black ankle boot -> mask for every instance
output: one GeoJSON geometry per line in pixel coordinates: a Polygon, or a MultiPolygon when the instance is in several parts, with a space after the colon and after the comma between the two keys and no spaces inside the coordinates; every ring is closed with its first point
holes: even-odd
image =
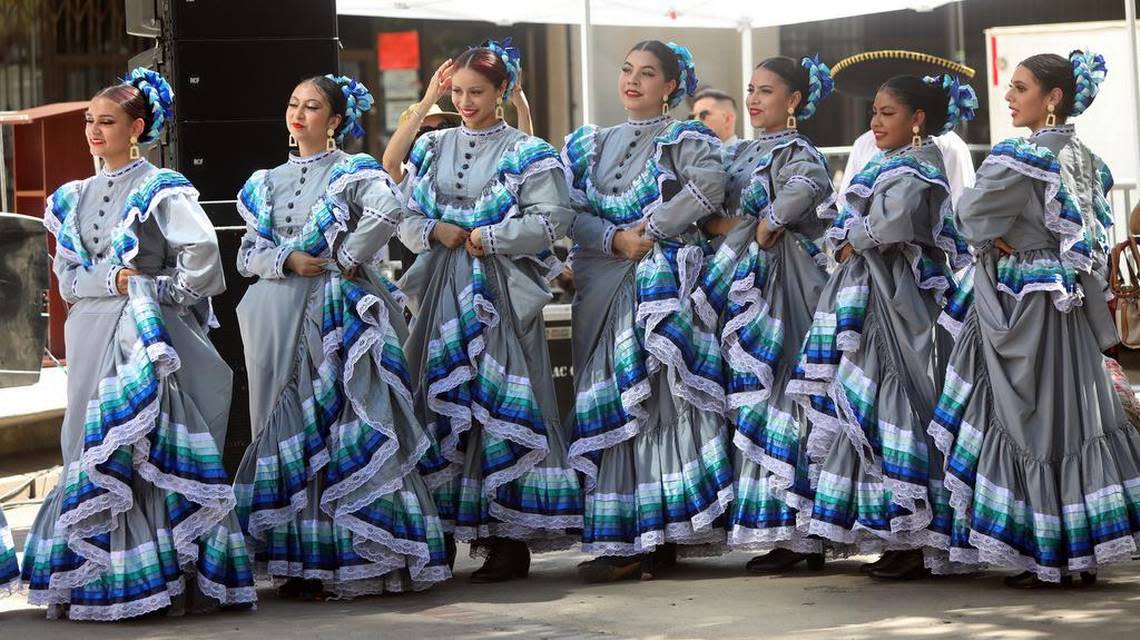
{"type": "MultiPolygon", "coordinates": [[[[1026,571],[1022,573],[1004,578],[1003,582],[1008,587],[1020,589],[1054,588],[1061,587],[1071,587],[1075,583],[1071,574],[1062,575],[1058,584],[1039,579],[1035,573],[1026,571]]],[[[1080,572],[1079,576],[1082,585],[1091,586],[1096,584],[1097,578],[1095,572],[1080,572]]]]}
{"type": "Polygon", "coordinates": [[[909,580],[927,577],[931,574],[924,566],[923,552],[919,549],[899,552],[895,559],[889,564],[870,569],[867,574],[873,578],[887,580],[909,580]]]}
{"type": "Polygon", "coordinates": [[[642,576],[643,562],[650,556],[644,555],[642,556],[604,556],[580,563],[578,567],[579,576],[585,583],[606,583],[629,579],[636,579],[642,576]]]}
{"type": "Polygon", "coordinates": [[[483,565],[470,575],[470,582],[479,584],[503,582],[516,578],[526,578],[529,573],[530,556],[528,547],[524,541],[501,538],[495,538],[489,545],[489,554],[483,565]]]}
{"type": "Polygon", "coordinates": [[[806,562],[808,569],[815,571],[821,570],[825,563],[823,553],[800,553],[781,548],[777,548],[766,554],[752,558],[746,565],[746,570],[751,573],[758,574],[770,574],[787,572],[802,562],[806,562]]]}
{"type": "Polygon", "coordinates": [[[444,543],[446,560],[449,570],[453,571],[457,555],[457,547],[454,534],[450,533],[444,533],[444,543]]]}
{"type": "Polygon", "coordinates": [[[867,574],[872,570],[881,569],[885,569],[897,560],[901,552],[897,551],[885,551],[877,560],[868,563],[864,563],[859,566],[860,573],[867,574]]]}

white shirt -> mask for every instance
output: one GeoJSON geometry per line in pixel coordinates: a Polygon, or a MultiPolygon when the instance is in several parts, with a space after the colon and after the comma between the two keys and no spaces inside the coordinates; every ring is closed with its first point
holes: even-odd
{"type": "MultiPolygon", "coordinates": [[[[951,192],[951,202],[955,205],[963,190],[973,186],[975,182],[975,171],[967,144],[954,132],[952,131],[944,135],[935,137],[935,141],[942,154],[951,192]]],[[[867,131],[855,141],[846,165],[840,190],[845,190],[853,178],[879,151],[876,145],[872,131],[867,131]]]]}

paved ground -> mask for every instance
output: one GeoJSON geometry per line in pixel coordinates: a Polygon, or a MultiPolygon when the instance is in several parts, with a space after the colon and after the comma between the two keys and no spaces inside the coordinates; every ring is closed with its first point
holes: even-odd
{"type": "Polygon", "coordinates": [[[461,558],[457,578],[426,593],[368,598],[350,602],[288,603],[275,599],[272,590],[264,589],[259,610],[103,625],[44,620],[42,610],[30,608],[17,599],[0,600],[0,639],[56,638],[119,639],[273,638],[400,639],[458,638],[508,640],[591,638],[710,639],[751,638],[827,639],[978,638],[988,639],[1136,638],[1140,625],[1140,561],[1102,571],[1100,584],[1091,588],[1016,591],[1002,587],[998,573],[906,583],[876,583],[857,574],[857,559],[832,563],[821,573],[804,572],[784,577],[751,577],[741,571],[746,555],[736,554],[716,559],[686,560],[671,577],[652,581],[587,586],[578,582],[573,569],[583,555],[567,552],[536,557],[530,579],[497,585],[469,585],[465,576],[477,565],[473,559],[461,558]]]}
{"type": "MultiPolygon", "coordinates": [[[[832,563],[821,573],[802,572],[783,577],[753,577],[742,572],[747,553],[713,559],[687,560],[669,577],[646,583],[628,582],[610,585],[583,585],[577,580],[574,566],[586,556],[566,552],[536,556],[530,579],[497,585],[468,585],[466,578],[477,562],[461,556],[456,578],[425,593],[360,599],[352,602],[294,603],[276,600],[271,589],[263,589],[260,610],[104,625],[43,620],[43,610],[27,606],[20,595],[0,600],[0,640],[85,637],[91,640],[256,638],[415,639],[447,638],[501,640],[593,638],[702,639],[762,638],[867,640],[977,638],[1027,640],[1073,638],[1103,640],[1140,638],[1140,560],[1103,570],[1099,585],[1089,588],[1013,591],[1002,586],[999,573],[907,583],[877,583],[857,574],[858,559],[832,563]]],[[[53,466],[57,454],[49,448],[45,454],[6,456],[0,463],[0,481],[53,466]]],[[[18,499],[4,508],[20,545],[38,506],[34,499],[18,499]]],[[[1134,384],[1140,384],[1140,354],[1130,351],[1121,358],[1134,384]]]]}

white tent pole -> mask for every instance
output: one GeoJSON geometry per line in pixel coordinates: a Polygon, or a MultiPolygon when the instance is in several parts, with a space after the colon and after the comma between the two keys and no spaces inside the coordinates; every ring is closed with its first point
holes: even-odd
{"type": "Polygon", "coordinates": [[[741,39],[741,76],[742,80],[741,89],[742,100],[737,115],[742,124],[742,133],[743,139],[752,139],[754,134],[746,104],[748,92],[747,87],[751,81],[753,61],[752,33],[751,22],[743,18],[738,28],[741,39]]]}
{"type": "Polygon", "coordinates": [[[583,122],[580,124],[587,124],[592,122],[591,96],[591,81],[592,77],[590,57],[592,48],[591,7],[591,0],[583,0],[583,17],[580,27],[581,107],[583,122]]]}
{"type": "MultiPolygon", "coordinates": [[[[1138,48],[1136,33],[1136,14],[1134,0],[1125,0],[1125,4],[1126,29],[1129,54],[1129,83],[1135,130],[1136,134],[1140,137],[1140,70],[1137,58],[1138,48]]],[[[1133,178],[1140,184],[1140,140],[1133,140],[1128,146],[1133,150],[1134,160],[1138,175],[1133,178]]],[[[1125,212],[1126,217],[1129,212],[1125,212]]]]}

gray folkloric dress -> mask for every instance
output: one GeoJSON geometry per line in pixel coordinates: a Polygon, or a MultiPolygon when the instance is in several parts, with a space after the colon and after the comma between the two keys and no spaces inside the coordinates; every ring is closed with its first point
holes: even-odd
{"type": "Polygon", "coordinates": [[[238,257],[239,273],[258,277],[237,308],[249,373],[250,413],[255,436],[241,463],[235,483],[239,513],[259,570],[277,579],[298,578],[322,580],[325,589],[341,597],[424,589],[449,577],[441,524],[428,488],[415,469],[431,442],[412,409],[411,383],[401,344],[407,333],[399,292],[369,266],[396,228],[403,210],[395,186],[376,160],[366,154],[350,155],[338,150],[302,158],[294,156],[277,168],[255,172],[239,194],[239,209],[248,225],[238,257]],[[284,271],[284,261],[295,250],[331,260],[324,274],[309,278],[284,271]],[[348,280],[340,270],[358,267],[358,276],[348,280]]]}
{"type": "Polygon", "coordinates": [[[645,554],[666,543],[688,544],[689,555],[723,550],[726,540],[723,517],[733,497],[730,443],[725,423],[724,371],[716,323],[697,314],[691,297],[700,280],[708,246],[693,223],[722,211],[725,177],[718,140],[704,125],[661,117],[643,121],[630,121],[604,130],[590,124],[568,135],[563,153],[577,210],[568,234],[574,240],[573,263],[577,293],[573,305],[573,349],[576,395],[571,461],[585,476],[587,493],[582,549],[595,555],[626,556],[645,554]],[[614,234],[646,221],[646,233],[656,240],[652,251],[637,263],[613,254],[614,234]]]}
{"type": "Polygon", "coordinates": [[[729,542],[734,548],[760,550],[782,547],[802,552],[819,552],[821,540],[805,536],[813,499],[806,446],[809,425],[803,408],[784,392],[827,278],[828,258],[815,243],[828,226],[817,214],[817,207],[830,199],[833,191],[826,162],[807,138],[787,129],[736,146],[727,161],[728,182],[725,209],[728,215],[748,220],[727,235],[711,259],[695,296],[698,310],[720,326],[720,342],[727,373],[727,401],[733,426],[735,493],[730,519],[729,542]],[[773,229],[783,229],[783,236],[769,249],[761,249],[754,238],[761,218],[773,229]]]}
{"type": "Polygon", "coordinates": [[[136,616],[180,603],[187,588],[226,605],[256,601],[249,559],[234,509],[235,497],[221,461],[228,418],[232,373],[205,335],[212,318],[208,297],[225,289],[216,235],[196,199],[197,193],[183,176],[139,160],[118,171],[63,185],[49,199],[44,223],[57,240],[54,268],[63,298],[72,305],[65,326],[68,361],[68,401],[60,440],[64,463],[59,485],[47,497],[29,534],[22,571],[31,604],[60,605],[71,619],[112,620],[136,616]],[[126,266],[144,274],[129,279],[129,294],[118,294],[115,277],[126,266]]]}
{"type": "Polygon", "coordinates": [[[582,521],[582,500],[577,475],[567,462],[566,438],[559,417],[541,309],[551,298],[548,282],[561,268],[550,251],[557,234],[553,219],[566,217],[570,205],[557,152],[547,143],[501,123],[485,130],[459,128],[425,134],[414,146],[403,187],[407,198],[407,212],[398,232],[403,243],[419,256],[401,282],[415,315],[406,347],[416,388],[416,413],[429,425],[438,445],[420,466],[434,488],[440,515],[460,540],[475,541],[495,536],[527,541],[535,551],[572,545],[582,521]],[[434,226],[441,221],[470,230],[479,227],[485,257],[471,257],[462,246],[453,250],[429,240],[434,226]]]}
{"type": "Polygon", "coordinates": [[[0,508],[0,595],[8,594],[16,590],[19,586],[20,573],[16,556],[16,551],[12,534],[1,507],[0,508]]]}
{"type": "Polygon", "coordinates": [[[956,292],[951,267],[960,268],[968,264],[968,249],[954,228],[948,187],[938,146],[929,138],[920,146],[899,149],[873,159],[838,198],[838,213],[827,236],[837,244],[849,242],[856,252],[835,270],[823,292],[787,391],[803,404],[813,425],[807,444],[815,492],[808,532],[831,541],[831,552],[843,553],[925,548],[944,551],[949,544],[950,514],[941,479],[942,461],[926,436],[949,350],[949,336],[937,326],[940,309],[956,292]]]}
{"type": "Polygon", "coordinates": [[[973,303],[952,309],[963,319],[930,432],[946,457],[946,480],[954,513],[951,560],[1032,571],[1042,580],[1057,582],[1065,572],[1093,570],[1109,562],[1129,560],[1140,539],[1140,435],[1129,420],[1105,370],[1102,350],[1118,342],[1105,300],[1103,274],[1111,216],[1106,196],[1113,182],[1106,166],[1075,137],[1072,125],[1041,130],[1028,139],[1013,139],[997,144],[980,169],[975,187],[965,191],[958,205],[958,226],[979,257],[972,273],[973,303]],[[1016,250],[1012,255],[999,256],[991,243],[1002,237],[1016,250]]]}

